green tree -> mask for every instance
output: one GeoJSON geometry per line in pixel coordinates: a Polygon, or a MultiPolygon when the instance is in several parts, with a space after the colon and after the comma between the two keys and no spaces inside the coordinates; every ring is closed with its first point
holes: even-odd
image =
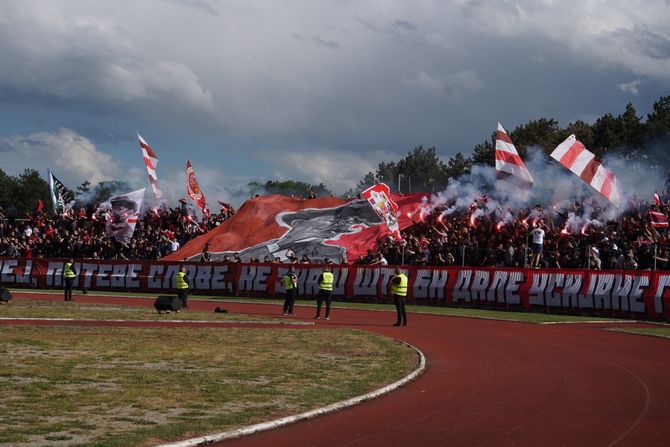
{"type": "Polygon", "coordinates": [[[581,120],[578,120],[569,124],[565,131],[565,135],[563,139],[568,137],[570,134],[574,134],[585,146],[591,150],[594,146],[594,133],[592,127],[587,123],[581,120]]]}
{"type": "Polygon", "coordinates": [[[28,213],[32,213],[36,208],[39,200],[42,200],[45,205],[49,203],[50,199],[49,187],[47,182],[40,176],[39,172],[33,169],[25,169],[24,172],[17,177],[10,177],[10,193],[9,204],[13,203],[17,209],[19,217],[23,217],[28,213]]]}
{"type": "Polygon", "coordinates": [[[477,144],[473,150],[473,155],[472,153],[471,160],[473,165],[480,165],[495,166],[495,134],[494,134],[491,141],[484,141],[483,143],[477,144]]]}
{"type": "Polygon", "coordinates": [[[524,125],[518,126],[510,135],[521,157],[524,158],[526,154],[526,148],[530,146],[540,146],[547,154],[551,153],[560,142],[565,134],[560,128],[557,121],[553,119],[542,118],[531,121],[524,125]]]}
{"type": "Polygon", "coordinates": [[[664,96],[654,103],[652,112],[647,116],[646,129],[646,139],[647,141],[670,137],[670,96],[664,96]]]}
{"type": "Polygon", "coordinates": [[[248,186],[252,194],[279,194],[287,196],[294,196],[307,198],[313,192],[317,197],[322,196],[330,196],[332,193],[326,185],[322,183],[314,185],[299,181],[292,180],[278,181],[270,180],[264,183],[256,182],[250,182],[248,186]]]}
{"type": "Polygon", "coordinates": [[[447,174],[447,178],[456,178],[468,173],[472,166],[472,161],[470,158],[466,158],[460,151],[455,156],[451,157],[448,162],[446,170],[447,174]]]}

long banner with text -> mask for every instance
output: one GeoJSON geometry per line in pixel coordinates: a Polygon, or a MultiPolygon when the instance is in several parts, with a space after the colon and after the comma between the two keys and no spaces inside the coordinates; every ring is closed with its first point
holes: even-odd
{"type": "MultiPolygon", "coordinates": [[[[407,302],[421,304],[444,304],[507,309],[521,309],[563,313],[586,313],[599,315],[670,320],[670,271],[621,271],[543,270],[461,267],[422,267],[406,266],[402,268],[409,278],[407,302]]],[[[78,260],[73,263],[77,274],[74,287],[78,289],[160,293],[175,292],[175,276],[182,264],[175,262],[151,261],[124,261],[78,260]]],[[[281,296],[285,291],[282,279],[288,268],[288,264],[190,263],[184,263],[191,284],[189,292],[202,294],[270,297],[281,296]]],[[[339,300],[391,302],[389,283],[394,267],[382,266],[332,265],[334,277],[333,296],[339,300]]],[[[45,259],[0,258],[0,284],[4,287],[38,288],[45,289],[62,287],[62,271],[65,260],[45,259]]],[[[296,268],[300,297],[315,297],[318,293],[318,279],[324,267],[319,265],[297,264],[296,268]]]]}

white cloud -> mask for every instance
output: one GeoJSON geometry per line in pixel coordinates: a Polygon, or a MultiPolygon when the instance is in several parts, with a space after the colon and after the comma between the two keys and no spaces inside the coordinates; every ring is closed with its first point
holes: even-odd
{"type": "Polygon", "coordinates": [[[638,97],[639,93],[638,86],[643,83],[643,81],[639,79],[637,79],[630,82],[618,84],[617,87],[622,92],[631,94],[638,97]]]}
{"type": "Polygon", "coordinates": [[[112,156],[97,149],[91,141],[71,130],[63,128],[55,132],[40,132],[27,135],[17,135],[0,139],[0,151],[3,160],[2,167],[9,173],[18,174],[28,167],[35,168],[44,174],[45,168],[50,167],[56,176],[72,188],[87,180],[94,184],[103,181],[115,179],[121,172],[119,164],[112,156]]]}
{"type": "MultiPolygon", "coordinates": [[[[359,181],[370,171],[376,171],[380,161],[396,160],[402,158],[397,154],[381,151],[371,151],[364,154],[354,152],[322,149],[315,150],[281,150],[282,155],[277,161],[282,170],[275,170],[275,175],[280,179],[287,178],[300,180],[312,184],[317,184],[322,182],[335,193],[341,193],[356,186],[359,181]]],[[[277,152],[268,150],[263,152],[266,157],[270,157],[277,152]]]]}

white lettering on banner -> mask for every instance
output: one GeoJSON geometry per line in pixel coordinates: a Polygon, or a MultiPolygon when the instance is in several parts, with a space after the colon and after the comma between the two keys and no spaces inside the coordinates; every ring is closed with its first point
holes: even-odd
{"type": "Polygon", "coordinates": [[[93,275],[98,269],[98,264],[88,263],[81,263],[80,278],[81,288],[87,289],[91,287],[91,279],[93,275]]]}
{"type": "Polygon", "coordinates": [[[348,277],[349,269],[347,268],[337,268],[333,269],[334,279],[333,294],[337,295],[346,296],[346,282],[348,277]]]}
{"type": "Polygon", "coordinates": [[[229,267],[226,263],[226,265],[220,265],[214,266],[212,275],[212,279],[211,290],[223,290],[232,291],[232,282],[225,282],[225,276],[229,271],[229,267]]]}
{"type": "Polygon", "coordinates": [[[563,299],[562,306],[567,308],[572,307],[577,307],[578,305],[579,293],[582,287],[583,280],[583,276],[578,274],[566,274],[564,279],[563,294],[563,299]]]}
{"type": "Polygon", "coordinates": [[[545,292],[545,305],[552,307],[561,307],[562,300],[561,293],[555,290],[563,287],[565,283],[565,279],[564,274],[556,273],[551,273],[549,277],[547,284],[547,289],[545,292]]]}
{"type": "Polygon", "coordinates": [[[199,290],[210,290],[210,285],[212,273],[212,266],[208,265],[197,265],[197,272],[193,281],[193,288],[199,290]]]}
{"type": "Polygon", "coordinates": [[[128,272],[126,280],[126,288],[140,288],[140,283],[138,279],[139,275],[138,274],[142,272],[143,269],[141,264],[130,264],[128,267],[128,272]]]}
{"type": "Polygon", "coordinates": [[[593,294],[594,298],[594,308],[611,309],[612,307],[611,296],[611,292],[614,285],[614,274],[611,274],[594,274],[596,277],[596,283],[593,294]]]}
{"type": "Polygon", "coordinates": [[[110,283],[112,288],[122,288],[125,286],[125,282],[127,265],[121,264],[115,264],[112,270],[111,279],[110,283]]]}
{"type": "Polygon", "coordinates": [[[519,305],[521,302],[520,298],[519,291],[521,284],[525,282],[525,275],[523,271],[513,271],[509,276],[508,282],[507,284],[505,298],[507,304],[514,304],[519,305]]]}
{"type": "Polygon", "coordinates": [[[353,287],[353,292],[354,296],[377,296],[377,287],[379,279],[379,270],[374,268],[357,268],[356,275],[353,287]]]}
{"type": "Polygon", "coordinates": [[[26,260],[23,273],[22,275],[18,274],[16,274],[16,282],[19,284],[24,284],[28,285],[32,284],[31,280],[32,264],[32,260],[26,260]]]}
{"type": "Polygon", "coordinates": [[[472,275],[472,270],[459,270],[452,294],[453,298],[453,302],[463,301],[470,302],[471,300],[471,294],[469,288],[472,275]]]}
{"type": "Polygon", "coordinates": [[[612,309],[617,310],[629,310],[629,302],[628,298],[631,292],[633,281],[632,275],[628,275],[616,274],[611,296],[612,305],[612,309]]]}
{"type": "Polygon", "coordinates": [[[529,290],[529,304],[534,305],[545,306],[545,302],[544,295],[547,285],[549,281],[548,274],[544,273],[534,273],[532,276],[532,282],[531,286],[529,290]]]}
{"type": "Polygon", "coordinates": [[[289,269],[285,267],[279,267],[276,279],[275,286],[275,292],[277,293],[281,293],[285,294],[286,292],[283,279],[285,275],[288,271],[289,269]]]}
{"type": "Polygon", "coordinates": [[[0,272],[0,282],[8,284],[15,283],[15,278],[13,274],[13,269],[18,265],[18,261],[13,259],[9,259],[2,263],[2,268],[0,272]]]}
{"type": "Polygon", "coordinates": [[[656,314],[664,314],[664,306],[663,297],[666,289],[670,287],[670,275],[662,274],[658,278],[658,284],[655,292],[654,299],[654,304],[656,314]]]}
{"type": "Polygon", "coordinates": [[[96,283],[95,283],[97,287],[110,288],[110,283],[109,276],[112,270],[112,265],[108,264],[100,264],[98,268],[98,272],[96,276],[96,283]]]}
{"type": "Polygon", "coordinates": [[[429,288],[429,297],[435,299],[442,301],[445,299],[445,289],[448,282],[449,274],[449,270],[433,270],[431,284],[429,288]]]}
{"type": "MultiPolygon", "coordinates": [[[[168,265],[164,276],[162,282],[162,290],[171,290],[176,289],[176,275],[179,271],[180,267],[179,265],[168,265]]],[[[193,276],[189,276],[191,278],[193,276]]],[[[188,272],[187,275],[188,276],[188,272]]]]}
{"type": "Polygon", "coordinates": [[[256,291],[263,292],[267,291],[267,278],[271,272],[271,267],[265,266],[253,266],[242,266],[238,286],[238,291],[256,291]]]}
{"type": "Polygon", "coordinates": [[[471,286],[472,296],[472,300],[479,301],[486,301],[486,293],[488,286],[490,278],[490,273],[487,271],[477,270],[475,273],[471,286]]]}
{"type": "MultiPolygon", "coordinates": [[[[394,268],[383,267],[382,268],[378,268],[380,280],[378,287],[377,297],[383,297],[390,297],[389,284],[394,274],[394,268]]],[[[403,273],[409,277],[408,271],[404,270],[403,269],[403,273]]]]}
{"type": "Polygon", "coordinates": [[[590,275],[588,288],[586,294],[578,294],[578,308],[587,308],[591,309],[594,308],[594,301],[593,299],[594,295],[594,291],[597,281],[597,275],[590,275]]]}
{"type": "Polygon", "coordinates": [[[500,303],[505,303],[505,288],[508,278],[508,272],[504,271],[495,271],[494,276],[486,295],[486,300],[490,302],[498,301],[500,303]]]}
{"type": "Polygon", "coordinates": [[[319,288],[318,279],[323,271],[321,268],[312,268],[308,269],[303,269],[304,274],[298,277],[299,279],[299,289],[301,294],[309,296],[314,296],[318,294],[319,288]],[[300,282],[302,277],[302,282],[300,282]]]}
{"type": "Polygon", "coordinates": [[[151,264],[149,267],[149,273],[147,279],[147,287],[151,289],[162,289],[162,282],[161,277],[164,270],[164,266],[159,264],[151,264]]]}
{"type": "Polygon", "coordinates": [[[53,262],[49,261],[46,276],[46,286],[54,286],[58,287],[62,285],[62,278],[61,278],[63,266],[63,262],[53,262]]]}
{"type": "Polygon", "coordinates": [[[646,313],[646,306],[643,300],[643,289],[647,289],[650,285],[650,281],[648,276],[636,276],[634,279],[632,289],[629,300],[630,302],[630,310],[634,312],[646,313]]]}
{"type": "Polygon", "coordinates": [[[415,299],[420,298],[429,298],[429,290],[432,280],[432,274],[431,270],[425,269],[418,269],[414,280],[413,289],[413,296],[415,299]]]}

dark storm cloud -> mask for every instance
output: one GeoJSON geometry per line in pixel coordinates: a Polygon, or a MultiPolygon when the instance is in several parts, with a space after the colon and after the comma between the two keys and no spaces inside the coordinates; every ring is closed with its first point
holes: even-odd
{"type": "MultiPolygon", "coordinates": [[[[165,136],[159,143],[167,160],[172,155],[181,170],[183,150],[216,163],[235,164],[235,170],[254,172],[261,165],[250,157],[270,148],[301,155],[316,147],[325,166],[318,173],[343,185],[356,178],[335,176],[333,167],[344,171],[342,160],[374,167],[383,154],[402,154],[419,145],[435,146],[445,158],[458,151],[469,152],[474,145],[488,138],[497,120],[511,128],[530,119],[553,117],[566,124],[577,119],[590,120],[606,112],[619,113],[630,99],[644,112],[670,85],[670,48],[667,22],[670,16],[664,0],[648,0],[643,8],[625,0],[613,0],[605,6],[596,0],[490,2],[476,1],[389,0],[381,5],[365,2],[154,0],[130,3],[36,0],[0,3],[0,127],[6,136],[13,123],[30,134],[67,127],[99,143],[126,149],[136,130],[151,129],[153,135],[165,136]],[[241,150],[232,157],[222,149],[231,147],[241,150]]],[[[308,171],[265,163],[262,174],[271,177],[280,168],[285,176],[308,176],[308,171]]]]}

